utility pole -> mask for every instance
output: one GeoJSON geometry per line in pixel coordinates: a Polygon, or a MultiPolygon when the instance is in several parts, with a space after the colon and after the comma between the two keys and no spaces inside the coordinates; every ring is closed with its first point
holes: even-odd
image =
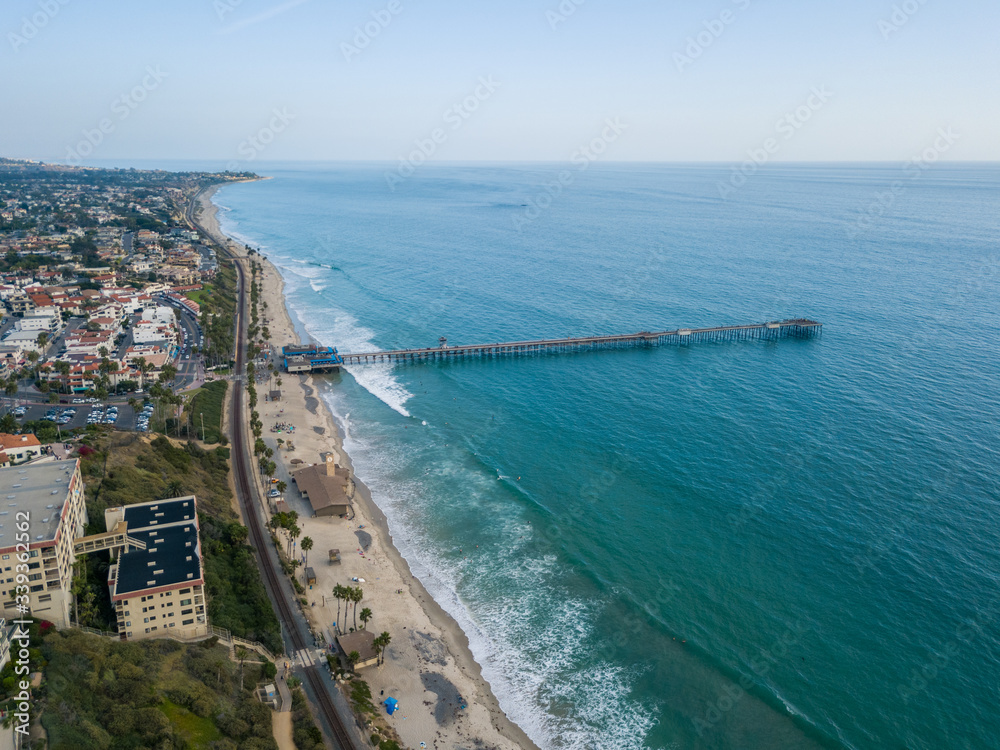
{"type": "Polygon", "coordinates": [[[206,440],[205,439],[204,417],[203,413],[200,413],[201,421],[201,425],[202,429],[201,436],[202,441],[206,440]]]}

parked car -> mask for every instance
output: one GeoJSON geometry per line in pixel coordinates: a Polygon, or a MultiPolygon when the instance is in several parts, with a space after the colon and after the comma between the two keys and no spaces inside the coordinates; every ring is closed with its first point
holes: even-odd
{"type": "Polygon", "coordinates": [[[273,489],[269,491],[268,496],[272,498],[278,497],[281,495],[280,494],[277,489],[273,489]]]}

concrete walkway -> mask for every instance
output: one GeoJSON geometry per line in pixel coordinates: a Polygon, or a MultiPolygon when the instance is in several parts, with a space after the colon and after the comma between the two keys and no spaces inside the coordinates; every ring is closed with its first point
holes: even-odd
{"type": "Polygon", "coordinates": [[[288,676],[291,676],[293,670],[284,668],[284,662],[283,660],[278,663],[278,671],[276,677],[276,684],[279,696],[279,713],[286,713],[291,711],[292,705],[292,700],[291,693],[286,681],[288,676]]]}

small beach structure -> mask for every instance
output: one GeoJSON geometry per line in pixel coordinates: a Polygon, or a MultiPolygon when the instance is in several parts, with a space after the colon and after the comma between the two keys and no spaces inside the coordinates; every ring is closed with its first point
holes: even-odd
{"type": "Polygon", "coordinates": [[[314,569],[310,565],[304,568],[305,581],[307,585],[314,585],[317,581],[314,569]]]}
{"type": "Polygon", "coordinates": [[[341,563],[341,554],[339,549],[329,549],[329,560],[330,564],[337,564],[341,563]]]}
{"type": "Polygon", "coordinates": [[[281,401],[281,391],[276,389],[268,391],[268,397],[271,402],[281,401]]]}
{"type": "Polygon", "coordinates": [[[398,702],[394,697],[389,697],[385,699],[384,704],[388,715],[393,715],[398,708],[398,702]]]}
{"type": "Polygon", "coordinates": [[[374,646],[375,635],[372,631],[361,630],[337,636],[336,641],[345,658],[351,653],[355,651],[361,656],[355,664],[355,669],[359,669],[376,664],[378,660],[378,653],[374,646]]]}
{"type": "Polygon", "coordinates": [[[351,513],[350,495],[352,488],[349,471],[336,465],[333,454],[327,454],[321,463],[296,470],[292,475],[292,480],[301,492],[309,501],[316,516],[345,516],[351,513]]]}

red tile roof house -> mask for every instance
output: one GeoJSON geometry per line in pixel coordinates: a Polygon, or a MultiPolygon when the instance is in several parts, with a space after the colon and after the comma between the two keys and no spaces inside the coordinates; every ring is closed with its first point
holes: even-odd
{"type": "Polygon", "coordinates": [[[117,282],[117,278],[116,274],[103,274],[92,277],[92,281],[104,287],[109,287],[114,286],[117,282]]]}
{"type": "Polygon", "coordinates": [[[43,450],[39,441],[35,435],[31,434],[15,435],[0,432],[0,453],[3,457],[0,463],[10,463],[15,464],[24,462],[42,455],[43,450]]]}

